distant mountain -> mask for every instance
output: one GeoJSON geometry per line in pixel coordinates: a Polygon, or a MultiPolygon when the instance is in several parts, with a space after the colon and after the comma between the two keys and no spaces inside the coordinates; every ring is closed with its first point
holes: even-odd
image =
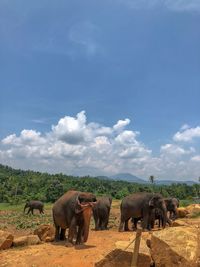
{"type": "MultiPolygon", "coordinates": [[[[109,179],[126,181],[130,182],[142,184],[150,184],[150,182],[146,180],[140,178],[136,176],[129,173],[119,173],[114,175],[107,177],[109,176],[100,176],[97,178],[109,179]]],[[[155,184],[158,185],[170,185],[175,183],[176,184],[186,184],[192,186],[192,185],[198,183],[196,182],[191,180],[190,182],[189,180],[187,181],[169,180],[155,180],[155,184]]]]}
{"type": "Polygon", "coordinates": [[[136,183],[145,184],[148,182],[144,180],[140,178],[139,178],[136,176],[129,173],[120,173],[118,174],[117,174],[110,176],[111,179],[118,180],[126,181],[136,183]]]}

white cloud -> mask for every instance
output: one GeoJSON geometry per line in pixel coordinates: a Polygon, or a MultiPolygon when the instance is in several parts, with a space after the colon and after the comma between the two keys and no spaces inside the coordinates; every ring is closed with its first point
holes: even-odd
{"type": "Polygon", "coordinates": [[[197,162],[200,162],[200,155],[197,155],[193,157],[192,156],[191,161],[197,162]]]}
{"type": "MultiPolygon", "coordinates": [[[[156,178],[174,179],[194,179],[199,176],[200,170],[200,159],[198,146],[188,146],[187,142],[180,143],[172,142],[161,145],[159,154],[155,156],[152,150],[139,140],[140,135],[139,131],[131,130],[130,119],[119,120],[112,126],[101,125],[95,122],[87,122],[85,111],[81,111],[75,116],[66,116],[60,119],[57,124],[53,125],[50,132],[43,133],[33,130],[23,129],[19,135],[15,133],[8,136],[1,140],[0,147],[0,162],[17,168],[39,170],[37,171],[62,172],[69,174],[82,175],[88,174],[93,175],[109,175],[120,172],[129,172],[138,176],[148,178],[150,174],[154,174],[156,178]],[[129,125],[129,130],[125,129],[129,125]]],[[[174,140],[188,141],[196,137],[199,127],[194,128],[182,127],[179,135],[175,134],[174,140]]]]}
{"type": "Polygon", "coordinates": [[[194,152],[195,152],[194,148],[190,147],[189,149],[184,149],[184,148],[179,146],[175,144],[166,144],[162,146],[161,147],[161,153],[171,155],[180,156],[193,153],[194,152]]]}
{"type": "Polygon", "coordinates": [[[195,128],[187,128],[182,130],[184,131],[179,131],[173,136],[173,140],[175,141],[182,142],[189,142],[193,141],[194,138],[196,138],[200,137],[200,127],[198,126],[195,128]]]}
{"type": "Polygon", "coordinates": [[[126,118],[125,120],[120,120],[117,122],[118,123],[114,125],[113,128],[114,130],[119,131],[123,130],[129,123],[130,125],[130,119],[126,118]]]}

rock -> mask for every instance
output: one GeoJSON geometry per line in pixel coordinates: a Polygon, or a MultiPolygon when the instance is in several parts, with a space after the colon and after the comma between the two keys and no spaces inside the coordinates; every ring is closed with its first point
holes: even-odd
{"type": "Polygon", "coordinates": [[[48,242],[50,242],[54,240],[55,236],[55,228],[51,225],[43,224],[45,225],[40,225],[36,230],[35,228],[34,234],[39,236],[37,237],[39,237],[41,241],[48,242]]]}
{"type": "Polygon", "coordinates": [[[176,220],[174,221],[173,221],[171,226],[173,227],[184,226],[188,226],[188,223],[185,222],[180,220],[176,220]]]}
{"type": "Polygon", "coordinates": [[[36,235],[27,235],[29,236],[24,236],[16,238],[14,238],[13,245],[14,247],[23,246],[33,245],[40,244],[41,242],[38,236],[36,235]]]}
{"type": "Polygon", "coordinates": [[[12,245],[13,240],[14,238],[12,234],[6,231],[4,231],[0,230],[0,250],[2,250],[10,248],[12,245]]]}
{"type": "Polygon", "coordinates": [[[200,213],[200,204],[192,204],[188,206],[187,205],[186,210],[191,214],[200,213]]]}
{"type": "MultiPolygon", "coordinates": [[[[129,241],[118,241],[115,243],[116,249],[107,254],[102,260],[96,263],[95,264],[96,267],[121,267],[121,266],[125,267],[129,267],[133,256],[134,242],[129,246],[131,240],[129,241]]],[[[146,244],[146,241],[141,238],[140,245],[140,247],[138,259],[138,267],[150,267],[152,260],[151,256],[150,251],[146,244]]]]}
{"type": "Polygon", "coordinates": [[[186,216],[190,213],[189,212],[186,208],[180,207],[181,208],[177,208],[177,212],[178,218],[183,218],[188,217],[186,216]]]}
{"type": "Polygon", "coordinates": [[[196,228],[188,227],[183,227],[178,227],[167,228],[161,231],[153,232],[151,240],[151,254],[156,266],[157,267],[196,267],[200,266],[200,249],[199,245],[200,237],[200,232],[196,228]]]}

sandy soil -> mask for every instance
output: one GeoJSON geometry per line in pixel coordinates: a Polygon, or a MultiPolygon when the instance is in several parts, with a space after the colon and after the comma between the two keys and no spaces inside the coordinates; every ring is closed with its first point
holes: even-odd
{"type": "Polygon", "coordinates": [[[54,243],[49,243],[21,248],[13,249],[6,250],[0,253],[0,266],[11,267],[19,266],[22,267],[44,267],[45,265],[49,267],[74,267],[78,266],[83,267],[92,267],[97,262],[103,258],[111,251],[115,248],[115,242],[119,240],[128,240],[135,233],[131,232],[126,232],[120,233],[113,229],[114,230],[102,231],[90,231],[90,235],[87,243],[84,245],[72,247],[66,247],[64,242],[54,243]]]}

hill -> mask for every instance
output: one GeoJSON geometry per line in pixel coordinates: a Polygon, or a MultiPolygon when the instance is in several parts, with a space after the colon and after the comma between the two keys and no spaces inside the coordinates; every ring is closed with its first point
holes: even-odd
{"type": "Polygon", "coordinates": [[[112,176],[110,176],[111,179],[125,181],[136,183],[145,184],[148,182],[136,176],[129,173],[118,173],[120,174],[116,174],[112,176]]]}
{"type": "Polygon", "coordinates": [[[68,190],[75,190],[85,192],[91,192],[98,196],[105,195],[109,195],[116,199],[121,199],[130,194],[137,192],[149,192],[162,193],[163,197],[175,196],[181,199],[185,199],[195,197],[200,194],[200,184],[195,184],[189,185],[182,183],[171,184],[172,181],[167,181],[167,185],[162,181],[156,181],[155,185],[152,185],[148,182],[133,175],[126,173],[119,174],[112,176],[112,179],[106,176],[96,177],[84,176],[86,177],[76,177],[60,173],[56,174],[43,173],[29,170],[25,171],[20,169],[15,169],[0,164],[0,202],[15,204],[24,202],[31,199],[40,200],[46,202],[53,202],[56,200],[68,190]]]}

